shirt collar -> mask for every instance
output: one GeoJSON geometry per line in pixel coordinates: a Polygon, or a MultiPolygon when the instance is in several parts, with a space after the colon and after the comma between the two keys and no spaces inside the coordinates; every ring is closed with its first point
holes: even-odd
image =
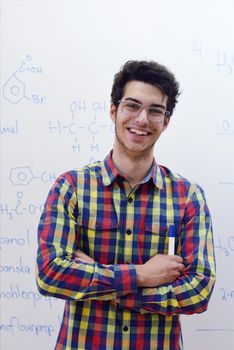
{"type": "Polygon", "coordinates": [[[119,174],[112,160],[112,150],[106,157],[102,163],[101,162],[102,177],[103,183],[106,187],[107,186],[114,182],[116,178],[117,178],[119,174]]]}
{"type": "MultiPolygon", "coordinates": [[[[114,164],[112,160],[112,150],[106,157],[102,163],[101,162],[102,177],[103,183],[106,187],[107,186],[114,182],[119,175],[120,175],[114,164]]],[[[156,187],[162,190],[164,186],[164,182],[163,178],[164,176],[160,167],[156,162],[155,158],[153,158],[153,162],[150,170],[147,176],[143,179],[142,183],[146,183],[147,182],[151,179],[156,187]]]]}
{"type": "Polygon", "coordinates": [[[161,168],[156,162],[155,158],[154,157],[151,173],[151,177],[154,183],[157,188],[162,189],[164,188],[164,179],[165,175],[163,173],[161,168]]]}

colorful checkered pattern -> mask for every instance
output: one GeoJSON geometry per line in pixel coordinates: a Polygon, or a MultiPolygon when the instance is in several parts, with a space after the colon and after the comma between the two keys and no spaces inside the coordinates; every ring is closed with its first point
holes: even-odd
{"type": "Polygon", "coordinates": [[[138,187],[131,189],[129,182],[117,173],[110,155],[102,162],[97,162],[81,169],[65,173],[57,179],[49,194],[39,223],[38,236],[39,243],[37,265],[37,281],[40,292],[45,295],[66,299],[63,319],[55,350],[106,350],[120,349],[149,350],[182,350],[182,342],[180,314],[200,313],[206,310],[215,280],[215,269],[212,234],[211,220],[202,189],[198,186],[175,174],[166,168],[153,163],[150,173],[138,187]],[[181,277],[173,283],[153,288],[138,288],[137,283],[135,265],[142,264],[156,254],[168,254],[168,231],[170,225],[174,225],[176,232],[176,254],[183,256],[185,268],[181,277]],[[95,263],[84,263],[73,256],[77,247],[94,259],[95,263]]]}

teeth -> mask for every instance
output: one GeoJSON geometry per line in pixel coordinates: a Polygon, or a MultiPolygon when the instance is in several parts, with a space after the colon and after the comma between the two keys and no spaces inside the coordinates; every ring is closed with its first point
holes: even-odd
{"type": "Polygon", "coordinates": [[[131,128],[130,131],[139,135],[147,135],[147,132],[142,131],[135,129],[131,128]]]}

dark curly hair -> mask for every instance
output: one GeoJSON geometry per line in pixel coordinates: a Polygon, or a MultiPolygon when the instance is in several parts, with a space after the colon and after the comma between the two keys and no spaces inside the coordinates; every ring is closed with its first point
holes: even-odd
{"type": "Polygon", "coordinates": [[[135,80],[150,84],[157,87],[161,90],[168,96],[167,109],[170,113],[171,116],[177,102],[177,99],[180,94],[178,81],[175,78],[174,74],[171,72],[164,66],[154,61],[142,61],[130,60],[125,63],[121,68],[119,72],[115,74],[111,94],[111,100],[113,104],[117,106],[119,101],[124,94],[124,90],[127,82],[135,80]]]}

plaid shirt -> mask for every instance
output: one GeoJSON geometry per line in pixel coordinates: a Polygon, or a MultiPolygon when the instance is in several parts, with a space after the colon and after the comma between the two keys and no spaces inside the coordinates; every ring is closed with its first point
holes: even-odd
{"type": "Polygon", "coordinates": [[[167,168],[157,165],[154,159],[150,173],[138,187],[132,189],[126,179],[119,175],[112,161],[111,154],[102,162],[97,162],[81,169],[65,173],[57,179],[48,196],[39,224],[39,243],[37,265],[37,281],[39,290],[42,294],[61,298],[66,300],[63,319],[56,346],[57,350],[67,349],[103,350],[122,349],[147,350],[151,349],[166,350],[182,350],[182,340],[180,320],[180,314],[200,313],[206,310],[215,280],[215,269],[212,234],[211,220],[202,189],[198,186],[173,173],[167,168]],[[168,227],[174,225],[176,232],[176,254],[183,258],[185,269],[181,277],[173,283],[153,288],[138,288],[136,276],[135,264],[142,264],[156,254],[168,254],[168,227]],[[76,259],[73,252],[78,248],[94,259],[95,263],[85,263],[76,259]]]}

